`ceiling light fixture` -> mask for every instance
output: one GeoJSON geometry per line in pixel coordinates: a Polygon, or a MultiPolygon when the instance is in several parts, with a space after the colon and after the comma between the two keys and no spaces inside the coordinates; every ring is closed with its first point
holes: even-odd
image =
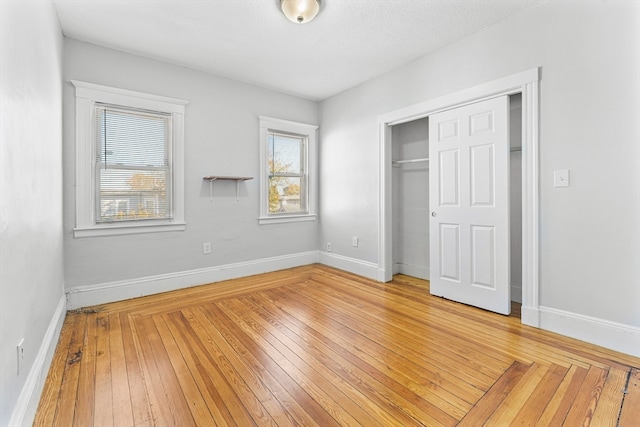
{"type": "Polygon", "coordinates": [[[301,24],[309,22],[315,18],[319,11],[320,7],[320,0],[280,0],[281,9],[285,16],[291,21],[295,23],[301,24]]]}

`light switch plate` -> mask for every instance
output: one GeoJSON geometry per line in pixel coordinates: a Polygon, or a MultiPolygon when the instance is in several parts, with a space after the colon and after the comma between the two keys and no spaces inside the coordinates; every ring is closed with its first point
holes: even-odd
{"type": "Polygon", "coordinates": [[[554,187],[569,187],[570,183],[569,176],[569,171],[570,170],[567,169],[563,170],[555,170],[554,173],[554,187]]]}

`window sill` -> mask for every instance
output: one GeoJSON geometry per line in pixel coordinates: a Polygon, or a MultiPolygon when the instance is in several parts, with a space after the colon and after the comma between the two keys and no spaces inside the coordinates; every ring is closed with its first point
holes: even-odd
{"type": "Polygon", "coordinates": [[[74,238],[96,237],[105,236],[117,236],[134,234],[151,233],[177,231],[184,231],[186,228],[186,223],[173,223],[161,224],[141,224],[129,225],[118,224],[114,225],[98,226],[87,228],[75,228],[73,231],[74,238]]]}
{"type": "Polygon", "coordinates": [[[299,222],[316,221],[318,215],[314,214],[306,214],[302,215],[288,215],[264,217],[259,217],[258,220],[260,225],[269,224],[282,223],[299,222]]]}

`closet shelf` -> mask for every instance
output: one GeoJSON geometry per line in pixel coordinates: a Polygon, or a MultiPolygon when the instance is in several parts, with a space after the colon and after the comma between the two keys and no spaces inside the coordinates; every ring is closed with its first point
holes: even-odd
{"type": "Polygon", "coordinates": [[[252,180],[254,177],[230,176],[205,176],[202,180],[209,181],[210,199],[213,203],[213,191],[212,193],[213,182],[217,180],[228,180],[236,182],[236,201],[238,201],[239,183],[243,181],[252,180]]]}

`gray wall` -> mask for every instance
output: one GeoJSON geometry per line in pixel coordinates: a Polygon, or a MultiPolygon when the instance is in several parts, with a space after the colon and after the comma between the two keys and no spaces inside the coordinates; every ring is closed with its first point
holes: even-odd
{"type": "MultiPolygon", "coordinates": [[[[4,426],[8,424],[22,390],[32,389],[36,395],[36,402],[44,380],[37,371],[36,358],[58,305],[64,301],[62,210],[62,100],[61,77],[62,63],[62,36],[52,2],[1,1],[0,12],[0,60],[1,96],[0,113],[0,291],[0,425],[4,426]],[[24,365],[21,374],[17,376],[17,358],[16,345],[24,337],[24,365]],[[27,386],[27,377],[32,380],[27,386]]],[[[34,407],[26,409],[27,417],[32,416],[34,407]]],[[[45,376],[48,362],[40,360],[40,367],[44,362],[45,376]]]]}
{"type": "Polygon", "coordinates": [[[443,48],[408,65],[330,98],[321,104],[322,147],[321,156],[321,242],[332,241],[334,252],[374,263],[378,262],[379,179],[379,141],[377,117],[382,114],[538,66],[542,67],[540,118],[540,269],[540,303],[544,306],[640,327],[640,181],[639,176],[640,104],[638,100],[640,72],[639,2],[546,2],[483,32],[443,48]],[[571,169],[571,188],[553,188],[554,169],[571,169]],[[361,238],[358,249],[347,246],[350,236],[358,234],[361,238]]]}
{"type": "Polygon", "coordinates": [[[64,213],[66,284],[68,288],[191,270],[313,250],[317,249],[317,222],[258,225],[259,207],[259,115],[313,124],[318,123],[318,103],[311,101],[232,81],[189,69],[65,38],[64,65],[64,213]],[[158,95],[187,100],[185,120],[185,201],[186,231],[126,236],[74,239],[71,232],[75,224],[75,100],[72,79],[158,95]],[[201,179],[209,175],[254,176],[254,180],[240,184],[240,196],[236,203],[234,182],[217,182],[213,184],[213,203],[209,196],[209,185],[201,179]],[[212,255],[202,255],[202,242],[212,242],[212,255]]]}

